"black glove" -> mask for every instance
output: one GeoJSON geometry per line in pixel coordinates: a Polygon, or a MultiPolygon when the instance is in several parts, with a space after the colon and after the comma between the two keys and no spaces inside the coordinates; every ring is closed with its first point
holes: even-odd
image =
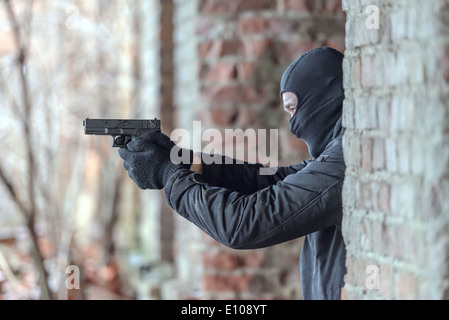
{"type": "Polygon", "coordinates": [[[155,189],[160,190],[164,188],[169,178],[177,171],[185,168],[189,169],[191,165],[193,157],[193,151],[179,148],[167,135],[159,132],[148,132],[133,140],[127,144],[126,148],[122,148],[118,151],[120,156],[124,161],[123,166],[128,172],[129,177],[133,180],[140,189],[155,189]],[[173,163],[170,156],[176,156],[174,160],[180,160],[182,152],[188,152],[189,160],[179,163],[173,163]]]}

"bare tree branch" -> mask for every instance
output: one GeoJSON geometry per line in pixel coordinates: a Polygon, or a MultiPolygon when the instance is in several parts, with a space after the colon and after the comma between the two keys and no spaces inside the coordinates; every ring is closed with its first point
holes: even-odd
{"type": "Polygon", "coordinates": [[[13,184],[8,178],[5,174],[3,169],[0,165],[0,179],[5,186],[12,199],[18,207],[21,212],[24,213],[26,212],[25,206],[21,199],[20,199],[16,190],[13,184]]]}
{"type": "Polygon", "coordinates": [[[30,298],[26,290],[25,289],[21,287],[20,282],[16,277],[11,269],[7,259],[6,258],[1,249],[0,252],[0,269],[3,271],[6,278],[11,285],[14,289],[16,293],[17,293],[22,297],[27,298],[25,299],[30,299],[30,298]]]}
{"type": "MultiPolygon", "coordinates": [[[[28,208],[22,208],[26,221],[26,225],[29,232],[32,244],[32,256],[36,267],[40,275],[39,279],[39,283],[41,290],[41,298],[46,300],[52,298],[52,294],[48,284],[48,276],[44,264],[44,260],[39,247],[38,238],[35,229],[35,221],[37,213],[37,209],[35,199],[35,186],[36,164],[35,157],[33,152],[32,135],[29,121],[31,117],[31,111],[32,107],[30,97],[29,87],[26,75],[27,59],[27,50],[28,48],[22,38],[20,25],[18,21],[10,0],[4,0],[5,5],[8,17],[12,27],[14,37],[18,51],[18,65],[20,76],[22,91],[23,107],[24,109],[22,121],[27,152],[28,168],[28,199],[29,201],[28,208]]],[[[33,1],[31,1],[29,12],[32,12],[33,1]]],[[[2,177],[3,182],[6,180],[2,177]]],[[[12,199],[18,199],[16,197],[12,199]]]]}

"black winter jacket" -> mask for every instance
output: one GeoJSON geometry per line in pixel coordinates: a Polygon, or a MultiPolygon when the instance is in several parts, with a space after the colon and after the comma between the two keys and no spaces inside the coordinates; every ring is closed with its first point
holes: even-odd
{"type": "Polygon", "coordinates": [[[334,129],[332,138],[322,153],[316,159],[287,167],[279,167],[275,175],[259,176],[260,164],[227,164],[223,159],[222,164],[203,165],[202,175],[184,169],[177,172],[169,180],[165,188],[167,202],[176,212],[193,223],[222,244],[235,249],[255,249],[274,245],[290,240],[305,236],[300,262],[300,272],[304,299],[339,299],[345,272],[345,247],[341,232],[342,206],[341,195],[345,169],[342,148],[343,131],[340,119],[334,129]]]}

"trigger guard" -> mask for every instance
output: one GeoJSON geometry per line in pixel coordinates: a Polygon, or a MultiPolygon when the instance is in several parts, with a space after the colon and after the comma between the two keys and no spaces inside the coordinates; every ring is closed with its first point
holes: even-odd
{"type": "Polygon", "coordinates": [[[127,144],[132,140],[131,137],[127,136],[118,135],[113,137],[113,147],[126,147],[127,144]]]}

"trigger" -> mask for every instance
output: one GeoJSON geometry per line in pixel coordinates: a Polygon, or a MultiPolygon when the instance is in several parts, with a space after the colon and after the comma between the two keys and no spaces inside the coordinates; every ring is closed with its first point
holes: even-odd
{"type": "Polygon", "coordinates": [[[125,147],[127,143],[126,141],[126,137],[124,136],[115,136],[113,139],[113,147],[125,147]]]}

